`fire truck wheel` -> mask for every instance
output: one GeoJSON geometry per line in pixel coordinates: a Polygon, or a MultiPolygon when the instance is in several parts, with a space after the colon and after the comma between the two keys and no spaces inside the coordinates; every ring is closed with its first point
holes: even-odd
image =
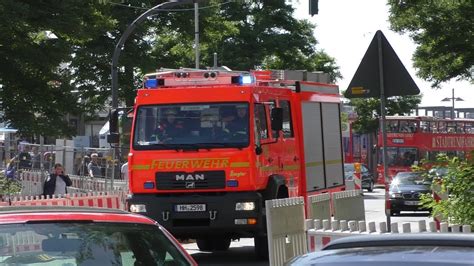
{"type": "Polygon", "coordinates": [[[213,250],[220,251],[225,251],[229,249],[231,242],[231,240],[232,239],[223,237],[224,238],[216,238],[211,240],[212,242],[213,250]]]}
{"type": "Polygon", "coordinates": [[[268,243],[267,236],[255,236],[254,239],[254,243],[255,253],[258,258],[261,259],[265,260],[268,259],[269,252],[268,249],[268,243]]]}
{"type": "Polygon", "coordinates": [[[212,251],[212,243],[211,239],[204,238],[206,239],[197,239],[196,242],[198,247],[200,251],[212,251]]]}

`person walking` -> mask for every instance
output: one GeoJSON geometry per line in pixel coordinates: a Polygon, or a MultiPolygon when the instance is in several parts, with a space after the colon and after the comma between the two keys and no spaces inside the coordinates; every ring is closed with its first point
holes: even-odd
{"type": "Polygon", "coordinates": [[[87,167],[89,176],[92,178],[94,178],[101,177],[102,175],[100,167],[98,163],[98,155],[97,153],[93,153],[92,155],[91,153],[91,160],[87,167]]]}
{"type": "Polygon", "coordinates": [[[63,195],[67,193],[67,186],[71,186],[72,182],[68,175],[65,175],[63,166],[59,163],[54,164],[54,172],[48,176],[48,177],[45,181],[43,189],[43,194],[45,197],[48,196],[59,195],[63,195]]]}

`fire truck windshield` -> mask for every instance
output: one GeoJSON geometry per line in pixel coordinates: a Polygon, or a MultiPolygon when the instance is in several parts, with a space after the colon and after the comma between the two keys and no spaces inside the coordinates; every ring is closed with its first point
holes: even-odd
{"type": "Polygon", "coordinates": [[[135,149],[195,149],[202,148],[206,149],[232,147],[241,148],[249,145],[249,118],[248,103],[208,103],[198,104],[195,103],[191,104],[155,105],[146,105],[138,107],[134,129],[134,138],[133,145],[135,149]]]}

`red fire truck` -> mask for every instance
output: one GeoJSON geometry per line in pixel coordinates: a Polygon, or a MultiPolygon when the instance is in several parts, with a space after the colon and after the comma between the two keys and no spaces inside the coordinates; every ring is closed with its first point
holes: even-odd
{"type": "Polygon", "coordinates": [[[144,214],[155,219],[178,238],[196,238],[199,249],[208,251],[228,249],[232,239],[243,237],[254,237],[256,253],[264,257],[267,252],[265,209],[265,200],[344,190],[340,116],[340,98],[338,86],[321,82],[328,75],[303,71],[267,71],[237,72],[220,69],[208,70],[183,69],[165,70],[145,75],[144,87],[138,90],[135,102],[129,161],[130,196],[128,202],[130,211],[144,214]]]}
{"type": "MultiPolygon", "coordinates": [[[[435,160],[438,153],[445,153],[449,156],[457,156],[462,158],[469,155],[474,148],[474,119],[443,119],[432,117],[426,117],[418,116],[414,117],[388,116],[386,121],[387,135],[387,157],[388,173],[392,177],[397,173],[403,171],[411,171],[411,166],[423,159],[430,161],[435,160]]],[[[383,174],[381,147],[383,147],[383,140],[381,134],[378,135],[378,156],[379,160],[378,173],[378,183],[384,184],[383,174]]]]}

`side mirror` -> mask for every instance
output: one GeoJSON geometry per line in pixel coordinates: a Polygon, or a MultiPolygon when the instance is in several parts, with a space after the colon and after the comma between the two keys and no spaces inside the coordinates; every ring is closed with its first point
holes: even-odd
{"type": "Polygon", "coordinates": [[[271,126],[272,130],[278,131],[283,129],[283,109],[281,108],[273,108],[271,112],[271,126]]]}

